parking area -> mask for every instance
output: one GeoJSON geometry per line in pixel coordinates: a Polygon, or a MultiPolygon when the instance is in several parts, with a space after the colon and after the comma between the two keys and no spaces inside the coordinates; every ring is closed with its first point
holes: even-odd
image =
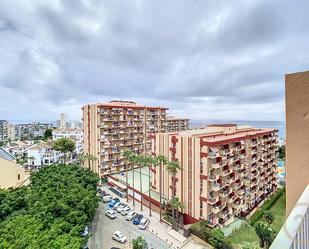
{"type": "MultiPolygon", "coordinates": [[[[94,221],[91,226],[91,232],[92,236],[90,237],[89,244],[89,249],[108,249],[112,247],[123,248],[129,248],[129,244],[131,240],[139,236],[143,236],[146,240],[148,244],[148,248],[160,248],[164,249],[171,248],[171,246],[160,238],[156,236],[151,232],[148,229],[144,230],[140,230],[137,225],[133,225],[132,221],[127,221],[125,216],[121,215],[120,213],[116,212],[117,217],[115,219],[111,219],[106,216],[105,213],[108,209],[108,203],[104,203],[100,202],[100,203],[95,216],[94,221]],[[113,240],[112,236],[115,231],[121,231],[128,239],[126,243],[122,244],[113,240]]],[[[108,190],[108,187],[103,189],[114,197],[120,198],[121,202],[125,202],[126,200],[118,197],[113,193],[108,190]]],[[[136,211],[139,212],[138,208],[136,206],[136,211]]],[[[130,206],[134,211],[134,209],[130,204],[130,206]]]]}

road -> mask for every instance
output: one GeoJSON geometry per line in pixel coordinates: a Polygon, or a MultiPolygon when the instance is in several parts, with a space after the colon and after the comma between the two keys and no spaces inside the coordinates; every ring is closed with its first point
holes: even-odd
{"type": "Polygon", "coordinates": [[[105,216],[105,212],[107,209],[107,204],[100,202],[99,206],[96,212],[91,228],[91,233],[92,235],[90,239],[89,244],[90,249],[109,249],[113,246],[121,248],[129,248],[129,242],[127,242],[125,244],[121,244],[111,239],[114,231],[118,230],[124,233],[127,237],[129,241],[141,235],[144,237],[148,244],[149,248],[158,249],[166,249],[170,248],[169,245],[157,237],[147,230],[142,230],[138,229],[138,226],[132,224],[132,222],[126,221],[124,216],[118,213],[116,219],[112,220],[105,216]]]}

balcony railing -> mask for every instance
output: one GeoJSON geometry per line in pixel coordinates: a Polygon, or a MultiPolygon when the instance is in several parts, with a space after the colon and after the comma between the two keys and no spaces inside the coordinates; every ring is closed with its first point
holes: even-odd
{"type": "Polygon", "coordinates": [[[309,185],[308,185],[301,196],[291,212],[282,228],[269,249],[301,249],[309,247],[309,210],[309,185]]]}

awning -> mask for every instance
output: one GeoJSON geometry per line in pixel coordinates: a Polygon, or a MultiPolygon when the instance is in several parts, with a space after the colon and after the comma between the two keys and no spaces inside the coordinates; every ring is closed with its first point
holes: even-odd
{"type": "Polygon", "coordinates": [[[219,151],[217,147],[210,147],[209,149],[213,152],[215,153],[219,151]]]}

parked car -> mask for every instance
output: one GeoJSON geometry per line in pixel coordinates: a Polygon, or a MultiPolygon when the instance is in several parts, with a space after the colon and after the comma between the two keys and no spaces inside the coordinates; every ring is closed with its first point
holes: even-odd
{"type": "Polygon", "coordinates": [[[89,229],[87,225],[86,225],[84,229],[81,233],[81,236],[84,237],[88,236],[89,234],[89,229]]]}
{"type": "Polygon", "coordinates": [[[116,187],[113,187],[109,188],[109,190],[116,194],[118,196],[122,198],[125,198],[126,197],[126,193],[116,187]]]}
{"type": "Polygon", "coordinates": [[[132,209],[128,206],[127,206],[123,208],[120,213],[121,213],[121,215],[125,216],[126,214],[127,216],[130,211],[132,209]]]}
{"type": "Polygon", "coordinates": [[[102,200],[104,203],[109,202],[114,198],[110,195],[104,195],[106,196],[102,197],[102,200]]]}
{"type": "Polygon", "coordinates": [[[140,221],[143,219],[143,215],[142,214],[138,214],[133,220],[133,224],[135,225],[139,225],[140,221]]]}
{"type": "Polygon", "coordinates": [[[127,240],[126,236],[121,232],[119,231],[115,231],[112,236],[113,239],[121,243],[125,243],[127,240]]]}
{"type": "Polygon", "coordinates": [[[108,204],[108,207],[111,208],[113,208],[115,204],[119,203],[121,201],[117,198],[112,199],[108,204]]]}
{"type": "Polygon", "coordinates": [[[113,207],[113,209],[117,210],[117,209],[122,203],[120,201],[116,203],[113,207]]]}
{"type": "Polygon", "coordinates": [[[117,212],[120,213],[124,208],[128,206],[127,204],[123,203],[121,203],[117,208],[117,212]]]}
{"type": "Polygon", "coordinates": [[[116,217],[116,212],[113,210],[110,209],[106,211],[105,214],[105,215],[111,219],[117,218],[116,217]]]}
{"type": "Polygon", "coordinates": [[[147,218],[143,218],[140,222],[138,226],[139,229],[144,230],[146,229],[150,222],[151,221],[147,218]]]}
{"type": "Polygon", "coordinates": [[[127,214],[126,219],[126,220],[130,221],[135,218],[136,215],[137,217],[138,213],[135,211],[131,211],[127,214]]]}

